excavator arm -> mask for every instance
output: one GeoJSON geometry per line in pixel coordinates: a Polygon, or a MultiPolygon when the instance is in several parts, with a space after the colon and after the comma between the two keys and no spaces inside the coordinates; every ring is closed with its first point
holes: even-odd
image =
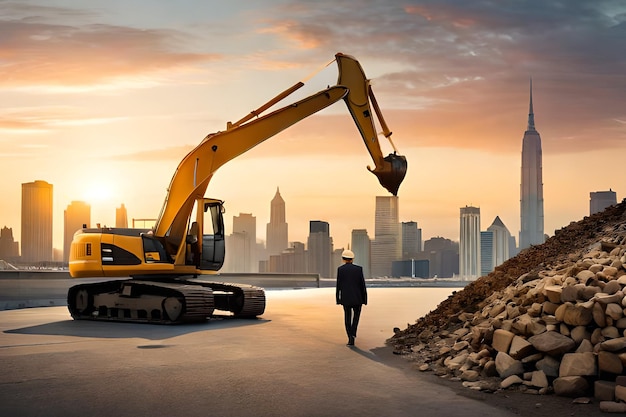
{"type": "MultiPolygon", "coordinates": [[[[390,139],[391,134],[379,109],[369,83],[358,61],[349,55],[338,53],[335,58],[339,68],[338,84],[328,88],[304,99],[259,117],[261,113],[302,86],[302,83],[298,83],[275,98],[236,123],[228,123],[227,130],[209,135],[181,161],[171,181],[165,201],[153,232],[156,237],[163,237],[172,247],[179,248],[184,242],[195,201],[204,195],[210,180],[218,168],[262,142],[303,119],[343,99],[349,110],[375,165],[367,168],[378,177],[380,183],[395,196],[406,173],[407,165],[406,158],[395,152],[385,157],[381,150],[372,114],[372,107],[382,127],[384,136],[390,139]]],[[[175,263],[182,261],[178,258],[175,263]]]]}

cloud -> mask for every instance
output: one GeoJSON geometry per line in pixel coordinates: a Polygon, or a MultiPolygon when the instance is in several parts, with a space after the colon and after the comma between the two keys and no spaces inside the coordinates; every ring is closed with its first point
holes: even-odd
{"type": "Polygon", "coordinates": [[[5,12],[0,22],[1,35],[0,41],[0,87],[45,86],[81,86],[106,83],[121,79],[174,70],[188,70],[197,65],[219,59],[219,54],[184,51],[185,39],[190,36],[180,31],[164,29],[145,29],[96,23],[57,23],[61,16],[67,18],[68,14],[82,12],[48,7],[22,7],[9,3],[0,3],[0,11],[5,12]]]}

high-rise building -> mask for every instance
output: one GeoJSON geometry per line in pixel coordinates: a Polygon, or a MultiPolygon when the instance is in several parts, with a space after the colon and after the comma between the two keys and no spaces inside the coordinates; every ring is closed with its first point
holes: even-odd
{"type": "Polygon", "coordinates": [[[414,259],[417,257],[418,253],[422,251],[421,238],[421,230],[417,226],[417,221],[401,222],[402,254],[402,259],[407,260],[414,259]]]}
{"type": "Polygon", "coordinates": [[[277,255],[281,254],[284,250],[288,248],[288,225],[286,222],[286,217],[285,202],[281,196],[278,187],[275,195],[271,202],[270,211],[270,221],[267,225],[266,231],[267,249],[268,256],[277,255]]]}
{"type": "Polygon", "coordinates": [[[541,137],[535,128],[532,95],[532,79],[530,86],[530,98],[528,124],[527,129],[524,134],[522,152],[521,181],[520,201],[521,225],[519,246],[520,250],[535,245],[544,243],[544,219],[542,169],[542,156],[541,137]]]}
{"type": "Polygon", "coordinates": [[[480,276],[484,276],[487,275],[494,270],[495,266],[494,261],[495,256],[494,241],[494,233],[491,231],[481,231],[480,234],[480,276]]]}
{"type": "Polygon", "coordinates": [[[371,273],[373,277],[377,277],[390,276],[392,271],[392,262],[401,259],[402,255],[402,251],[401,232],[399,220],[399,198],[396,196],[376,196],[375,227],[375,234],[371,249],[371,273]]]}
{"type": "Polygon", "coordinates": [[[53,260],[52,230],[53,226],[52,216],[53,210],[53,185],[43,181],[36,181],[22,184],[22,205],[21,228],[21,262],[26,263],[48,262],[53,260]]]}
{"type": "Polygon", "coordinates": [[[500,265],[510,258],[510,250],[509,246],[511,241],[511,235],[508,229],[497,215],[494,220],[487,230],[493,232],[493,248],[494,250],[493,257],[494,264],[492,269],[500,265]]]}
{"type": "Polygon", "coordinates": [[[239,216],[233,216],[233,237],[236,244],[234,249],[235,263],[237,266],[234,272],[243,272],[247,273],[258,272],[258,261],[256,241],[256,217],[249,213],[240,213],[239,216]]]}
{"type": "Polygon", "coordinates": [[[310,229],[307,241],[308,263],[308,273],[318,273],[323,278],[328,278],[332,276],[331,267],[331,256],[333,249],[332,239],[329,232],[329,223],[322,221],[310,221],[310,229]]]}
{"type": "Polygon", "coordinates": [[[613,205],[617,205],[617,200],[616,193],[610,189],[609,191],[604,191],[590,192],[590,215],[600,212],[613,205]]]}
{"type": "Polygon", "coordinates": [[[116,220],[115,227],[118,228],[128,228],[128,221],[127,210],[124,204],[120,204],[122,205],[118,208],[116,208],[116,220]]]}
{"type": "Polygon", "coordinates": [[[0,231],[0,260],[11,262],[16,262],[19,257],[19,242],[14,241],[12,228],[4,226],[0,231]]]}
{"type": "Polygon", "coordinates": [[[419,259],[427,259],[429,262],[429,277],[451,278],[459,273],[459,244],[443,237],[434,237],[424,242],[424,250],[420,255],[419,259]]]}
{"type": "Polygon", "coordinates": [[[71,244],[74,234],[83,227],[90,227],[91,215],[91,209],[90,205],[82,201],[72,201],[67,207],[64,213],[64,236],[63,259],[64,262],[68,262],[70,253],[71,244]]]}
{"type": "Polygon", "coordinates": [[[351,249],[355,255],[354,262],[355,263],[363,268],[363,273],[365,278],[371,278],[371,272],[370,262],[371,256],[371,240],[369,237],[366,229],[354,229],[351,233],[351,249]]]}
{"type": "Polygon", "coordinates": [[[459,253],[459,274],[463,280],[472,280],[478,278],[481,272],[480,228],[480,209],[476,207],[467,206],[460,209],[460,230],[459,253]]]}

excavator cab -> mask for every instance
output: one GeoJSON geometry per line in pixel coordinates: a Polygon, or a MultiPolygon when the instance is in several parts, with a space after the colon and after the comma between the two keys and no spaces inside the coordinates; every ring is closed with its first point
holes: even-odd
{"type": "Polygon", "coordinates": [[[198,210],[196,224],[198,224],[198,229],[203,231],[201,238],[197,241],[199,253],[199,258],[198,269],[216,271],[222,267],[225,259],[225,239],[223,214],[224,210],[222,201],[208,198],[197,199],[197,207],[203,210],[198,210]]]}

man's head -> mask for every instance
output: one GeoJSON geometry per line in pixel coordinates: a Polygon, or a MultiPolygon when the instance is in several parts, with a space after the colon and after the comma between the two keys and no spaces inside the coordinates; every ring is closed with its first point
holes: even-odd
{"type": "Polygon", "coordinates": [[[350,250],[344,250],[342,253],[342,258],[344,262],[352,262],[354,258],[354,253],[350,250]]]}

